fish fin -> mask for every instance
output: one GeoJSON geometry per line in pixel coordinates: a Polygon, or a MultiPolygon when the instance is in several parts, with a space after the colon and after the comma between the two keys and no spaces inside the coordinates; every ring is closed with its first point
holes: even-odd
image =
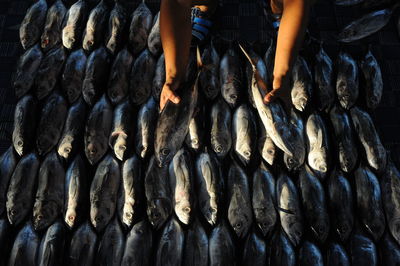
{"type": "Polygon", "coordinates": [[[294,215],[295,213],[289,210],[284,209],[278,206],[276,208],[278,212],[285,212],[283,213],[294,215]]]}

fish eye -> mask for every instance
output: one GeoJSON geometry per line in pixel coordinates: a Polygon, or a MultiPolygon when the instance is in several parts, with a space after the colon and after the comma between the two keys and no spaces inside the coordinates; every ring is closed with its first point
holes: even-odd
{"type": "Polygon", "coordinates": [[[262,225],[262,227],[267,227],[269,225],[265,222],[263,222],[262,225]]]}
{"type": "Polygon", "coordinates": [[[268,154],[273,155],[274,155],[275,152],[273,151],[275,150],[269,149],[267,150],[268,154]]]}
{"type": "Polygon", "coordinates": [[[113,90],[111,93],[111,97],[114,98],[118,97],[117,96],[117,93],[113,90]]]}
{"type": "Polygon", "coordinates": [[[86,43],[90,46],[93,46],[94,42],[93,40],[90,40],[86,43]]]}
{"type": "Polygon", "coordinates": [[[68,217],[68,220],[73,221],[75,220],[75,217],[71,215],[71,216],[68,217]]]}
{"type": "Polygon", "coordinates": [[[160,214],[158,213],[154,213],[153,216],[156,220],[157,219],[160,217],[160,214]]]}
{"type": "Polygon", "coordinates": [[[21,140],[20,139],[17,143],[17,145],[21,147],[22,145],[23,147],[23,141],[21,140]]]}
{"type": "Polygon", "coordinates": [[[192,210],[191,209],[190,207],[186,207],[182,210],[186,213],[188,213],[192,210]]]}
{"type": "Polygon", "coordinates": [[[242,227],[242,223],[238,222],[240,223],[238,223],[234,226],[238,229],[240,229],[242,227]]]}
{"type": "Polygon", "coordinates": [[[216,213],[217,211],[217,209],[215,208],[210,208],[210,212],[212,213],[216,213]]]}
{"type": "Polygon", "coordinates": [[[89,151],[91,155],[95,155],[97,152],[98,151],[94,148],[89,151]]]}
{"type": "Polygon", "coordinates": [[[127,213],[124,215],[128,218],[131,218],[132,216],[132,214],[131,213],[127,213]]]}
{"type": "Polygon", "coordinates": [[[95,220],[97,222],[101,222],[102,220],[102,218],[100,217],[96,217],[95,220]]]}
{"type": "Polygon", "coordinates": [[[294,162],[293,158],[289,158],[288,161],[289,164],[293,164],[294,162]]]}
{"type": "Polygon", "coordinates": [[[13,210],[12,209],[10,213],[12,214],[10,215],[16,215],[17,213],[18,212],[14,209],[13,210]]]}
{"type": "Polygon", "coordinates": [[[43,218],[43,216],[42,215],[38,215],[37,218],[37,220],[42,220],[43,218]]]}
{"type": "Polygon", "coordinates": [[[165,156],[169,155],[170,151],[170,150],[166,148],[161,150],[161,154],[165,156]]]}
{"type": "Polygon", "coordinates": [[[119,150],[124,151],[126,150],[126,146],[125,145],[121,145],[120,147],[119,145],[119,150]]]}
{"type": "Polygon", "coordinates": [[[64,148],[64,152],[66,153],[70,153],[71,152],[71,148],[64,148]]]}
{"type": "Polygon", "coordinates": [[[223,151],[222,146],[218,145],[219,146],[216,146],[215,150],[217,153],[221,153],[223,151]]]}

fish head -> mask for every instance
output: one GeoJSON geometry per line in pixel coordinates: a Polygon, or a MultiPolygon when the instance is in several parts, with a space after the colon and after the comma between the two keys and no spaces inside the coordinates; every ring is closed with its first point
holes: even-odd
{"type": "Polygon", "coordinates": [[[246,236],[248,232],[249,228],[249,218],[245,216],[243,212],[238,210],[234,210],[236,211],[229,211],[228,216],[229,221],[236,234],[239,238],[242,238],[246,236]]]}
{"type": "Polygon", "coordinates": [[[309,153],[308,161],[311,168],[319,173],[326,173],[328,170],[327,160],[323,153],[319,151],[313,151],[309,153]]]}
{"type": "Polygon", "coordinates": [[[53,127],[48,127],[44,126],[41,131],[40,129],[39,129],[37,141],[36,142],[39,155],[43,155],[50,151],[50,150],[54,144],[54,140],[57,139],[57,135],[58,135],[56,131],[57,129],[53,127]]]}
{"type": "Polygon", "coordinates": [[[386,166],[386,152],[385,148],[379,145],[378,147],[375,143],[368,143],[366,150],[368,161],[371,167],[378,171],[386,166]]]}
{"type": "Polygon", "coordinates": [[[123,224],[127,226],[129,229],[133,223],[133,222],[135,211],[132,205],[130,204],[125,204],[123,208],[123,215],[122,220],[123,224]]]}
{"type": "Polygon", "coordinates": [[[352,232],[353,224],[350,224],[350,221],[347,219],[342,219],[338,225],[337,223],[336,230],[336,231],[339,237],[343,242],[347,240],[351,233],[352,232]]]}
{"type": "Polygon", "coordinates": [[[338,146],[339,152],[339,157],[340,165],[342,170],[347,173],[352,171],[355,166],[356,162],[358,156],[354,152],[350,154],[347,154],[345,150],[344,152],[344,148],[342,143],[339,143],[339,148],[338,146]],[[351,156],[346,156],[349,155],[351,156]]]}
{"type": "Polygon", "coordinates": [[[271,231],[275,223],[273,216],[268,213],[267,208],[263,207],[261,208],[254,208],[254,212],[256,216],[258,221],[257,224],[261,231],[264,236],[267,236],[271,231]]]}
{"type": "Polygon", "coordinates": [[[114,151],[115,154],[118,159],[122,161],[124,158],[125,153],[127,149],[127,135],[125,134],[119,134],[115,141],[113,145],[114,151]]]}
{"type": "Polygon", "coordinates": [[[265,161],[269,164],[272,165],[274,161],[276,153],[276,150],[274,145],[271,140],[271,142],[268,144],[264,144],[264,146],[262,150],[262,156],[265,161]]]}
{"type": "Polygon", "coordinates": [[[33,24],[27,24],[23,23],[20,28],[20,37],[21,45],[22,45],[24,49],[26,49],[34,45],[37,40],[36,37],[41,35],[41,29],[40,29],[36,26],[33,24]]]}
{"type": "Polygon", "coordinates": [[[92,34],[86,34],[84,38],[82,47],[85,51],[90,52],[94,49],[94,43],[95,45],[94,39],[94,35],[92,34]]]}
{"type": "Polygon", "coordinates": [[[108,42],[107,43],[106,47],[107,47],[111,54],[114,54],[117,49],[117,43],[116,36],[111,36],[108,42]]]}
{"type": "Polygon", "coordinates": [[[110,206],[101,206],[101,207],[94,203],[94,204],[91,205],[90,212],[90,218],[93,226],[96,230],[97,232],[101,232],[107,225],[109,221],[108,217],[111,217],[111,210],[110,206]]]}
{"type": "Polygon", "coordinates": [[[214,206],[210,206],[207,211],[206,214],[206,218],[208,223],[213,226],[217,223],[217,217],[218,211],[217,206],[215,203],[214,206]]]}
{"type": "Polygon", "coordinates": [[[301,165],[299,160],[296,157],[290,156],[285,153],[284,156],[284,162],[288,170],[290,171],[298,169],[301,165]]]}
{"type": "Polygon", "coordinates": [[[68,159],[72,151],[73,146],[72,148],[73,137],[71,136],[67,136],[63,138],[61,143],[60,144],[58,148],[58,154],[62,157],[66,159],[68,159]]]}
{"type": "Polygon", "coordinates": [[[225,100],[231,108],[233,108],[237,105],[239,96],[238,93],[238,91],[235,85],[236,84],[230,83],[225,83],[227,84],[223,84],[221,90],[221,91],[225,92],[223,94],[224,101],[225,100]]]}
{"type": "Polygon", "coordinates": [[[297,89],[293,88],[291,93],[293,105],[294,105],[296,109],[300,111],[304,111],[307,105],[309,97],[305,91],[304,90],[306,89],[297,89]]]}
{"type": "Polygon", "coordinates": [[[238,149],[238,156],[240,160],[244,165],[248,165],[250,162],[252,153],[251,149],[252,148],[247,146],[249,145],[244,145],[247,147],[242,146],[242,147],[238,149]]]}
{"type": "Polygon", "coordinates": [[[303,227],[301,223],[299,222],[293,222],[295,223],[291,224],[290,233],[288,236],[290,240],[293,244],[294,246],[298,246],[302,238],[303,234],[303,227]]]}
{"type": "Polygon", "coordinates": [[[39,201],[41,202],[35,202],[33,210],[33,224],[34,228],[36,231],[40,231],[46,228],[50,225],[53,220],[53,218],[57,217],[58,211],[59,209],[57,205],[52,201],[45,202],[39,201]]]}
{"type": "Polygon", "coordinates": [[[14,203],[14,200],[11,200],[11,198],[9,196],[8,199],[6,203],[7,212],[7,216],[10,223],[10,224],[15,225],[16,225],[20,224],[25,217],[26,215],[26,209],[29,209],[30,206],[27,206],[23,203],[14,203]]]}
{"type": "Polygon", "coordinates": [[[102,150],[100,146],[95,144],[94,142],[89,142],[86,146],[85,152],[87,157],[89,161],[92,165],[96,164],[101,158],[102,154],[102,150]]]}
{"type": "Polygon", "coordinates": [[[322,243],[324,243],[328,236],[329,232],[329,220],[325,219],[319,219],[319,220],[312,222],[313,226],[311,226],[311,230],[313,233],[316,239],[317,239],[322,243]]]}
{"type": "Polygon", "coordinates": [[[183,202],[176,204],[175,209],[175,211],[180,221],[185,224],[189,224],[191,216],[191,209],[190,204],[188,201],[184,201],[186,202],[183,202]]]}
{"type": "Polygon", "coordinates": [[[74,227],[76,223],[77,215],[75,209],[72,209],[68,208],[65,214],[64,220],[67,225],[70,229],[74,228],[74,227]]]}
{"type": "Polygon", "coordinates": [[[229,136],[222,136],[217,138],[215,137],[211,139],[212,146],[214,151],[219,158],[223,158],[228,153],[230,146],[230,140],[229,136]]]}
{"type": "Polygon", "coordinates": [[[161,147],[158,153],[156,148],[155,155],[156,155],[155,157],[157,161],[157,163],[159,167],[163,167],[172,160],[174,155],[170,148],[166,147],[161,147]]]}
{"type": "Polygon", "coordinates": [[[66,47],[68,49],[72,49],[75,45],[76,40],[74,30],[72,26],[67,26],[63,28],[62,33],[62,40],[64,47],[66,47]]]}
{"type": "Polygon", "coordinates": [[[154,199],[148,203],[147,212],[148,218],[150,222],[155,229],[159,229],[166,221],[168,218],[171,212],[171,206],[170,202],[166,199],[154,199]]]}
{"type": "Polygon", "coordinates": [[[25,152],[26,147],[24,145],[24,141],[22,137],[20,136],[16,136],[14,137],[13,138],[13,142],[14,146],[13,144],[15,150],[18,154],[18,155],[22,156],[25,152]]]}

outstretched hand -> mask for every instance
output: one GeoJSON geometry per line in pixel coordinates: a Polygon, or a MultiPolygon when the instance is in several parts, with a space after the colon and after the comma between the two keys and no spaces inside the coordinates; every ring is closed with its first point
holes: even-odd
{"type": "Polygon", "coordinates": [[[180,101],[180,97],[175,94],[174,92],[177,88],[179,85],[179,83],[177,82],[166,82],[163,87],[161,92],[160,99],[160,112],[163,110],[168,100],[174,103],[174,104],[178,104],[180,101]]]}
{"type": "Polygon", "coordinates": [[[278,98],[279,98],[283,101],[286,111],[290,110],[291,102],[290,88],[289,79],[286,75],[282,77],[274,77],[273,84],[273,90],[266,94],[264,98],[264,103],[268,104],[278,98]]]}

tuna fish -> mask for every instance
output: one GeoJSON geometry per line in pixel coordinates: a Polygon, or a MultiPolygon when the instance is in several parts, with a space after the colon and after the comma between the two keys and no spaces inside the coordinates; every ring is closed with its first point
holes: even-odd
{"type": "Polygon", "coordinates": [[[89,9],[88,4],[86,0],[78,0],[70,7],[66,15],[65,20],[64,26],[62,30],[62,41],[64,46],[68,49],[72,49],[80,42],[86,23],[89,9]]]}
{"type": "Polygon", "coordinates": [[[10,146],[0,157],[0,215],[1,215],[5,212],[6,208],[6,202],[7,190],[13,173],[18,161],[16,160],[18,159],[14,151],[12,146],[10,146]]]}
{"type": "Polygon", "coordinates": [[[299,251],[298,260],[299,265],[307,265],[320,266],[324,265],[323,258],[321,252],[317,246],[311,242],[305,241],[302,245],[299,251]]]}
{"type": "Polygon", "coordinates": [[[18,233],[15,239],[14,244],[10,253],[9,257],[8,266],[18,266],[20,265],[31,266],[37,265],[36,256],[38,248],[39,250],[40,240],[38,234],[34,231],[32,226],[29,220],[22,229],[18,233]]]}
{"type": "Polygon", "coordinates": [[[140,107],[138,114],[137,119],[135,142],[135,149],[137,154],[142,158],[147,157],[151,153],[153,149],[154,137],[154,133],[156,125],[156,122],[158,111],[157,105],[154,99],[151,96],[148,101],[140,107]]]}
{"type": "Polygon", "coordinates": [[[164,54],[161,54],[157,62],[155,69],[153,81],[152,86],[152,95],[157,101],[158,102],[160,98],[160,95],[166,79],[165,60],[164,54]]]}
{"type": "Polygon", "coordinates": [[[149,266],[152,259],[153,234],[152,232],[151,225],[146,221],[142,221],[135,224],[127,236],[122,262],[122,265],[134,265],[149,266]]]}
{"type": "Polygon", "coordinates": [[[162,46],[160,32],[160,20],[159,16],[160,12],[154,17],[153,21],[153,25],[148,37],[147,41],[147,45],[149,50],[154,56],[158,56],[161,54],[162,50],[162,46]]]}
{"type": "Polygon", "coordinates": [[[185,143],[187,147],[191,149],[192,151],[197,152],[203,147],[205,140],[204,142],[205,136],[205,121],[204,117],[206,117],[205,110],[204,106],[199,106],[201,104],[198,104],[198,106],[195,112],[194,115],[189,124],[189,129],[185,139],[185,143]]]}
{"type": "Polygon", "coordinates": [[[109,10],[105,0],[101,0],[96,7],[92,9],[89,15],[85,30],[83,34],[83,40],[82,47],[86,52],[90,52],[94,49],[98,47],[103,41],[104,34],[109,15],[109,10]]]}
{"type": "Polygon", "coordinates": [[[105,45],[109,52],[113,54],[117,53],[120,49],[122,45],[122,41],[125,40],[124,34],[124,30],[126,26],[127,22],[128,15],[127,15],[125,7],[121,1],[115,1],[114,8],[111,10],[110,15],[108,22],[108,29],[107,34],[105,38],[105,45]]]}
{"type": "Polygon", "coordinates": [[[27,11],[25,16],[21,23],[19,31],[19,35],[22,46],[25,50],[29,48],[39,41],[42,33],[42,30],[46,20],[46,15],[48,8],[47,2],[44,0],[39,0],[32,5],[27,11]]]}
{"type": "Polygon", "coordinates": [[[340,103],[342,107],[348,110],[354,105],[357,100],[359,93],[359,72],[358,67],[356,63],[352,57],[348,54],[340,51],[337,61],[337,67],[336,92],[340,103]]]}
{"type": "Polygon", "coordinates": [[[236,264],[235,256],[236,252],[231,233],[230,232],[225,221],[222,221],[219,225],[212,230],[209,241],[209,266],[228,265],[235,266],[236,264]]]}
{"type": "Polygon", "coordinates": [[[272,38],[269,46],[267,49],[263,59],[266,67],[266,78],[265,82],[267,85],[272,86],[273,84],[273,75],[275,60],[276,48],[276,44],[274,40],[272,38]]]}
{"type": "Polygon", "coordinates": [[[296,264],[296,257],[294,248],[290,241],[287,237],[283,231],[278,231],[272,240],[273,244],[270,261],[271,265],[282,266],[295,266],[296,264]]]}
{"type": "Polygon", "coordinates": [[[47,230],[41,241],[40,247],[38,251],[38,265],[62,265],[65,245],[66,234],[64,226],[60,221],[57,221],[51,225],[47,230]]]}
{"type": "Polygon", "coordinates": [[[267,250],[265,241],[261,238],[257,236],[256,232],[252,232],[248,237],[246,240],[243,252],[242,259],[242,265],[247,265],[262,266],[267,265],[267,257],[266,250],[267,250]]]}
{"type": "Polygon", "coordinates": [[[190,266],[208,266],[208,258],[209,240],[207,235],[201,224],[198,220],[195,220],[188,229],[185,234],[185,242],[183,254],[183,265],[190,266]]]}
{"type": "Polygon", "coordinates": [[[231,128],[231,112],[227,103],[220,98],[213,105],[211,109],[211,133],[210,131],[211,139],[211,146],[213,150],[217,155],[218,157],[223,158],[225,157],[231,148],[232,143],[231,128]]]}
{"type": "Polygon", "coordinates": [[[242,76],[240,59],[238,55],[235,50],[231,48],[225,53],[220,62],[220,67],[219,71],[220,81],[221,94],[223,98],[228,104],[232,108],[236,107],[237,104],[241,95],[240,93],[242,84],[242,76]]]}
{"type": "Polygon", "coordinates": [[[333,63],[331,59],[328,55],[323,48],[322,43],[321,43],[319,51],[315,57],[316,61],[314,70],[315,92],[316,102],[315,100],[318,110],[328,112],[334,102],[335,98],[335,92],[333,72],[333,63]]]}
{"type": "Polygon", "coordinates": [[[80,96],[82,92],[82,86],[85,74],[87,58],[83,50],[79,49],[80,50],[73,51],[69,56],[65,64],[64,70],[62,74],[61,81],[61,87],[67,99],[71,104],[75,102],[80,96]]]}
{"type": "Polygon", "coordinates": [[[220,58],[214,46],[212,40],[209,45],[206,46],[203,52],[201,60],[206,67],[200,74],[199,79],[200,84],[200,88],[208,99],[212,100],[216,98],[220,91],[219,68],[220,62],[220,58]]]}
{"type": "MultiPolygon", "coordinates": [[[[264,82],[268,79],[267,75],[268,71],[267,72],[266,66],[264,62],[260,56],[257,53],[250,49],[248,52],[252,60],[252,62],[256,62],[256,67],[260,77],[264,82]]],[[[249,101],[254,108],[256,108],[253,95],[252,92],[252,82],[253,70],[251,62],[247,62],[246,66],[246,70],[247,90],[249,101]]]]}
{"type": "Polygon", "coordinates": [[[293,104],[296,109],[300,111],[304,111],[309,104],[310,104],[313,90],[312,81],[312,76],[311,71],[308,64],[303,57],[299,56],[295,62],[293,67],[292,74],[293,85],[291,89],[291,99],[293,104]]]}
{"type": "Polygon", "coordinates": [[[381,70],[379,65],[376,59],[370,49],[361,62],[360,68],[363,74],[365,81],[365,90],[366,102],[367,106],[371,109],[375,109],[380,103],[383,91],[383,83],[381,70]]]}
{"type": "Polygon", "coordinates": [[[136,8],[136,9],[133,13],[129,28],[129,42],[130,48],[134,55],[139,54],[145,47],[147,43],[148,37],[152,26],[153,16],[151,12],[147,6],[144,1],[136,8]]]}
{"type": "Polygon", "coordinates": [[[67,11],[66,8],[61,0],[56,0],[52,6],[49,9],[47,13],[45,25],[41,37],[41,46],[44,51],[50,50],[52,48],[61,44],[61,38],[62,24],[67,11]]]}
{"type": "Polygon", "coordinates": [[[295,150],[292,157],[287,154],[284,154],[284,162],[289,171],[296,170],[303,165],[305,160],[306,154],[306,141],[304,124],[302,119],[293,108],[291,111],[290,123],[291,137],[291,141],[295,150]]]}
{"type": "Polygon", "coordinates": [[[97,254],[95,260],[95,264],[101,266],[106,266],[104,265],[113,266],[117,266],[121,265],[121,262],[124,250],[125,241],[125,237],[123,233],[122,229],[117,218],[114,219],[107,227],[100,241],[98,248],[97,254]]]}
{"type": "Polygon", "coordinates": [[[273,165],[276,157],[277,151],[276,147],[273,141],[266,131],[264,126],[260,120],[259,124],[259,128],[258,126],[259,131],[258,146],[257,144],[258,150],[259,152],[262,157],[263,160],[270,165],[273,165]]]}
{"type": "Polygon", "coordinates": [[[184,233],[179,223],[176,219],[172,217],[166,224],[164,228],[157,248],[156,261],[155,266],[166,266],[181,265],[182,263],[183,252],[184,244],[184,233]]]}
{"type": "Polygon", "coordinates": [[[75,266],[92,265],[95,257],[96,248],[97,236],[89,222],[86,222],[80,226],[74,233],[71,240],[68,257],[68,265],[75,266]]]}
{"type": "Polygon", "coordinates": [[[326,265],[331,266],[350,266],[350,262],[346,251],[345,250],[340,244],[336,243],[331,243],[328,248],[326,258],[326,265]]]}

